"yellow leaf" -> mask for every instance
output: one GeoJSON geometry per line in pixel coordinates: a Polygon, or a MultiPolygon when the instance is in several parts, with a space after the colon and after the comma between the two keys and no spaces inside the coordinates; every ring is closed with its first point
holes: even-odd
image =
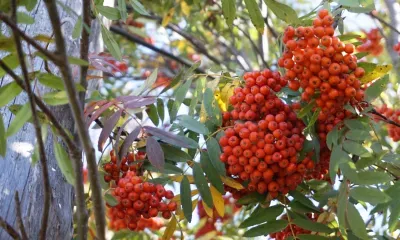
{"type": "Polygon", "coordinates": [[[165,27],[171,20],[174,14],[175,10],[175,8],[171,8],[164,17],[162,21],[162,26],[165,27]]]}
{"type": "Polygon", "coordinates": [[[40,41],[48,43],[50,43],[54,42],[54,38],[53,40],[52,37],[46,35],[40,34],[39,34],[35,36],[34,39],[40,41]]]}
{"type": "Polygon", "coordinates": [[[172,217],[162,237],[163,240],[170,240],[174,233],[176,229],[177,222],[175,217],[172,217]]]}
{"type": "Polygon", "coordinates": [[[185,2],[187,1],[182,0],[180,3],[181,9],[183,14],[187,16],[191,15],[190,14],[190,6],[185,2]]]}
{"type": "MultiPolygon", "coordinates": [[[[175,195],[173,199],[172,197],[172,201],[177,202],[177,203],[180,202],[180,194],[176,195],[175,195]]],[[[196,189],[191,191],[191,195],[192,197],[198,194],[200,192],[196,189]]]]}
{"type": "Polygon", "coordinates": [[[207,113],[205,109],[204,104],[201,104],[200,115],[200,121],[201,123],[205,123],[207,119],[207,113]]]}
{"type": "MultiPolygon", "coordinates": [[[[173,181],[177,182],[181,182],[184,176],[182,175],[177,175],[173,176],[168,177],[173,181]]],[[[194,179],[193,176],[189,175],[186,175],[186,176],[191,184],[194,183],[194,179]]]]}
{"type": "Polygon", "coordinates": [[[203,200],[202,204],[203,202],[203,206],[205,211],[210,218],[213,218],[213,209],[211,209],[203,200]]]}
{"type": "Polygon", "coordinates": [[[222,182],[226,184],[228,186],[234,188],[238,190],[244,189],[243,185],[240,184],[240,183],[229,177],[223,176],[221,176],[221,178],[222,182]]]}
{"type": "Polygon", "coordinates": [[[213,199],[214,206],[219,216],[224,217],[225,210],[224,201],[224,200],[221,193],[213,186],[211,184],[211,188],[210,188],[213,199]]]}
{"type": "Polygon", "coordinates": [[[389,65],[377,65],[372,71],[365,74],[360,80],[362,84],[365,84],[373,81],[374,80],[379,78],[387,74],[392,68],[393,67],[392,64],[387,64],[389,65]]]}
{"type": "MultiPolygon", "coordinates": [[[[176,212],[175,212],[178,217],[179,217],[179,221],[183,220],[184,219],[185,219],[184,213],[180,205],[178,205],[176,212]]],[[[198,199],[194,199],[196,200],[192,201],[192,210],[193,212],[196,207],[198,203],[198,199]]]]}
{"type": "Polygon", "coordinates": [[[215,238],[217,235],[217,231],[215,230],[208,232],[204,235],[203,235],[199,238],[196,239],[198,240],[204,240],[215,239],[215,238]]]}

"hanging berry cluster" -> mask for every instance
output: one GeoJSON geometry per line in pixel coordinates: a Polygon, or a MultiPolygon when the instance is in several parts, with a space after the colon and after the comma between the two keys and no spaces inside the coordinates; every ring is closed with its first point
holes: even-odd
{"type": "Polygon", "coordinates": [[[130,171],[137,173],[140,171],[140,168],[142,164],[141,162],[135,163],[135,161],[144,160],[145,158],[145,153],[143,152],[139,152],[135,154],[131,152],[126,155],[128,156],[122,157],[122,158],[120,163],[118,165],[117,160],[117,156],[115,156],[115,155],[114,150],[110,151],[110,162],[103,164],[103,168],[105,172],[104,179],[107,183],[113,181],[118,182],[120,178],[120,176],[125,177],[126,173],[130,171]]]}
{"type": "Polygon", "coordinates": [[[232,191],[233,197],[238,198],[245,193],[256,191],[261,194],[269,193],[272,198],[277,197],[279,193],[285,194],[291,190],[295,189],[302,180],[307,170],[314,168],[314,163],[308,158],[298,163],[298,154],[302,149],[305,138],[302,134],[305,125],[296,115],[292,108],[276,96],[273,90],[279,90],[288,83],[278,72],[272,72],[268,69],[261,72],[246,73],[244,77],[246,86],[234,88],[234,94],[230,99],[230,104],[235,108],[229,113],[224,113],[224,121],[236,120],[231,127],[227,128],[223,137],[219,141],[222,151],[220,159],[226,166],[227,172],[230,176],[243,182],[248,181],[246,190],[235,191],[226,186],[227,191],[232,191]],[[237,121],[238,120],[246,121],[244,123],[237,121]]]}
{"type": "MultiPolygon", "coordinates": [[[[387,105],[384,105],[380,108],[376,110],[383,115],[388,119],[399,124],[400,124],[400,111],[398,108],[397,110],[390,108],[387,107],[387,105]]],[[[400,141],[400,127],[398,127],[392,124],[387,124],[387,128],[388,134],[392,139],[395,143],[396,142],[400,141]]],[[[380,120],[380,118],[377,118],[377,120],[380,120]]]]}
{"type": "Polygon", "coordinates": [[[374,56],[378,56],[382,53],[384,48],[381,42],[382,37],[378,29],[377,28],[373,29],[372,29],[368,32],[364,32],[366,36],[363,38],[358,39],[364,43],[357,47],[357,51],[360,52],[367,52],[374,56]]]}
{"type": "Polygon", "coordinates": [[[174,193],[169,190],[165,190],[164,186],[157,184],[158,185],[148,182],[143,182],[141,177],[137,176],[134,172],[128,171],[123,178],[120,179],[116,188],[112,190],[112,195],[117,199],[118,203],[116,206],[109,206],[108,215],[110,222],[110,229],[119,230],[127,228],[133,231],[138,231],[143,230],[143,225],[140,221],[149,223],[153,223],[151,221],[141,220],[142,219],[149,219],[156,218],[161,213],[162,217],[166,219],[170,219],[173,213],[177,208],[177,203],[172,201],[166,201],[174,198],[174,193]]]}
{"type": "MultiPolygon", "coordinates": [[[[306,230],[294,224],[289,225],[284,229],[282,231],[270,234],[270,237],[273,239],[280,240],[284,240],[290,237],[294,237],[299,235],[300,234],[309,234],[312,232],[308,230],[306,230]]],[[[309,220],[312,221],[316,222],[319,216],[318,214],[314,213],[307,213],[306,215],[309,220]]],[[[286,220],[288,219],[286,215],[281,218],[286,220]]]]}

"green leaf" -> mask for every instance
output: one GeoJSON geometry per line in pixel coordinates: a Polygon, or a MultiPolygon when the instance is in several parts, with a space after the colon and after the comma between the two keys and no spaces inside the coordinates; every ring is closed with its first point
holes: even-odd
{"type": "MultiPolygon", "coordinates": [[[[39,147],[37,143],[34,148],[33,153],[31,159],[31,164],[34,165],[36,164],[39,159],[40,155],[39,151],[39,147]]],[[[41,126],[41,130],[42,140],[44,144],[46,143],[48,131],[48,126],[49,125],[45,124],[41,126]]]]}
{"type": "Polygon", "coordinates": [[[258,4],[256,1],[257,0],[245,0],[245,4],[247,9],[248,10],[251,21],[258,31],[261,33],[264,31],[264,20],[262,15],[258,4]]]}
{"type": "Polygon", "coordinates": [[[334,230],[330,228],[324,224],[308,220],[309,219],[298,218],[294,218],[296,219],[292,219],[293,224],[294,224],[304,229],[316,232],[328,233],[332,233],[334,230]]]}
{"type": "Polygon", "coordinates": [[[206,111],[208,117],[214,124],[219,125],[221,124],[221,115],[220,110],[216,103],[215,102],[214,94],[212,90],[209,88],[207,88],[204,93],[203,100],[203,104],[206,111]]]}
{"type": "Polygon", "coordinates": [[[82,59],[70,56],[68,56],[68,60],[70,64],[82,66],[89,66],[89,62],[82,59]]]}
{"type": "Polygon", "coordinates": [[[82,17],[80,16],[79,16],[75,25],[72,33],[72,37],[73,39],[77,39],[81,34],[83,27],[82,21],[82,17]]]}
{"type": "Polygon", "coordinates": [[[384,203],[389,201],[391,200],[390,196],[389,196],[383,192],[375,188],[357,187],[350,189],[350,196],[357,200],[365,202],[368,202],[372,204],[384,203]]]}
{"type": "Polygon", "coordinates": [[[346,41],[354,39],[360,38],[361,36],[357,34],[347,33],[349,34],[339,35],[338,38],[342,41],[346,41]]]}
{"type": "Polygon", "coordinates": [[[347,180],[345,177],[339,187],[339,193],[337,201],[337,216],[340,230],[343,235],[346,235],[346,230],[347,226],[346,219],[346,211],[348,202],[347,183],[348,185],[347,180]]]}
{"type": "Polygon", "coordinates": [[[388,225],[389,223],[389,228],[390,232],[394,232],[394,231],[398,230],[398,227],[400,215],[400,203],[397,199],[397,201],[393,201],[390,206],[390,210],[391,214],[390,215],[388,225]]]}
{"type": "Polygon", "coordinates": [[[164,108],[165,108],[164,103],[162,99],[158,98],[157,101],[157,111],[160,118],[163,123],[165,115],[164,108]]]}
{"type": "Polygon", "coordinates": [[[125,21],[126,21],[127,17],[127,9],[125,0],[118,0],[118,7],[120,14],[122,20],[125,21]]]}
{"type": "Polygon", "coordinates": [[[264,0],[264,1],[268,7],[277,17],[278,18],[290,24],[291,23],[295,23],[299,21],[296,11],[289,6],[282,3],[280,3],[274,0],[264,0]]]}
{"type": "Polygon", "coordinates": [[[212,164],[207,153],[202,153],[200,157],[200,160],[201,166],[205,173],[209,181],[220,193],[224,194],[224,186],[220,177],[220,176],[215,168],[212,164]]]}
{"type": "Polygon", "coordinates": [[[122,55],[119,46],[107,28],[102,24],[101,31],[104,43],[108,50],[112,55],[115,58],[120,61],[122,60],[122,55]]]}
{"type": "Polygon", "coordinates": [[[190,103],[189,110],[189,115],[191,115],[192,116],[194,114],[197,104],[200,98],[201,100],[203,96],[203,90],[205,86],[206,81],[206,78],[200,78],[202,79],[198,79],[196,85],[196,89],[194,90],[192,98],[190,103]]]}
{"type": "Polygon", "coordinates": [[[386,75],[380,79],[377,80],[368,87],[365,92],[366,99],[367,101],[371,101],[375,99],[380,96],[380,95],[387,87],[388,82],[389,84],[389,75],[386,75]]]}
{"type": "Polygon", "coordinates": [[[118,200],[112,195],[108,193],[107,193],[104,195],[104,199],[108,205],[113,206],[111,207],[118,205],[118,200]]]}
{"type": "Polygon", "coordinates": [[[202,198],[205,204],[207,204],[208,207],[213,208],[213,201],[210,189],[209,188],[207,181],[204,175],[204,173],[200,165],[196,162],[194,162],[193,169],[193,175],[195,183],[196,186],[199,191],[200,195],[202,198]]]}
{"type": "Polygon", "coordinates": [[[356,182],[359,181],[358,176],[354,162],[347,162],[345,163],[341,163],[339,166],[342,172],[342,174],[352,182],[356,182]]]}
{"type": "MultiPolygon", "coordinates": [[[[19,60],[16,54],[10,54],[1,59],[10,69],[14,69],[18,67],[19,65],[19,60]]],[[[2,77],[6,74],[4,70],[1,67],[0,69],[0,77],[2,77]]]]}
{"type": "Polygon", "coordinates": [[[179,120],[179,125],[192,131],[205,135],[209,134],[209,132],[206,126],[202,123],[196,120],[192,117],[188,115],[181,115],[177,117],[178,122],[179,120]]]}
{"type": "Polygon", "coordinates": [[[169,160],[176,162],[185,162],[192,159],[190,155],[180,149],[177,148],[169,145],[163,144],[161,144],[164,154],[164,157],[169,160]]]}
{"type": "Polygon", "coordinates": [[[338,27],[339,33],[343,35],[344,31],[344,22],[342,17],[340,17],[338,21],[338,27]]]}
{"type": "Polygon", "coordinates": [[[59,77],[49,73],[40,73],[38,77],[39,82],[45,86],[46,86],[53,89],[59,90],[63,90],[65,89],[64,87],[63,80],[59,77]]]}
{"type": "Polygon", "coordinates": [[[17,18],[18,24],[33,24],[35,22],[34,18],[33,18],[27,14],[22,12],[17,12],[17,18]]]}
{"type": "Polygon", "coordinates": [[[221,150],[218,142],[215,138],[211,137],[206,143],[207,149],[208,154],[212,164],[218,172],[220,175],[225,176],[226,174],[225,164],[220,161],[221,150]]]}
{"type": "Polygon", "coordinates": [[[301,240],[333,240],[336,238],[331,237],[327,237],[318,235],[306,234],[300,234],[295,236],[301,240]]]}
{"type": "Polygon", "coordinates": [[[157,106],[156,108],[155,104],[150,104],[152,105],[149,105],[147,110],[146,111],[150,119],[154,124],[156,126],[160,125],[159,124],[159,118],[157,110],[157,106]]]}
{"type": "Polygon", "coordinates": [[[339,0],[338,3],[338,4],[348,7],[359,7],[360,5],[359,0],[339,0]]]}
{"type": "Polygon", "coordinates": [[[370,185],[384,183],[391,181],[393,179],[390,175],[385,172],[371,171],[363,171],[358,173],[358,181],[353,183],[367,185],[370,185]]]}
{"type": "Polygon", "coordinates": [[[337,127],[336,126],[327,134],[326,141],[327,146],[331,151],[333,147],[333,146],[337,145],[339,137],[339,132],[337,127]]]}
{"type": "Polygon", "coordinates": [[[360,59],[364,57],[369,55],[371,53],[367,52],[360,52],[353,55],[357,57],[357,59],[360,59]]]}
{"type": "Polygon", "coordinates": [[[366,156],[366,157],[371,155],[368,150],[359,143],[353,141],[347,140],[346,139],[343,143],[343,149],[349,153],[359,156],[366,156]]]}
{"type": "Polygon", "coordinates": [[[5,128],[3,120],[2,114],[0,114],[0,156],[3,156],[3,158],[5,157],[7,148],[7,140],[5,132],[5,128]]]}
{"type": "Polygon", "coordinates": [[[146,90],[150,89],[156,81],[158,76],[158,69],[156,68],[145,81],[141,86],[135,93],[135,95],[139,95],[143,94],[146,90]]]}
{"type": "Polygon", "coordinates": [[[319,114],[321,110],[319,107],[315,112],[314,110],[314,112],[308,123],[306,128],[303,130],[305,131],[313,127],[318,118],[319,114]]]}
{"type": "Polygon", "coordinates": [[[67,95],[66,91],[60,91],[56,92],[51,92],[44,94],[43,99],[46,103],[52,106],[56,106],[61,105],[68,104],[69,101],[67,95]]]}
{"type": "Polygon", "coordinates": [[[365,224],[360,214],[353,204],[350,203],[350,201],[347,205],[347,218],[349,226],[353,233],[358,237],[362,239],[369,239],[365,224]]]}
{"type": "Polygon", "coordinates": [[[185,176],[184,176],[181,182],[180,189],[180,199],[182,207],[183,212],[185,217],[188,221],[189,222],[191,222],[192,216],[192,208],[191,191],[190,184],[188,178],[185,176]]]}
{"type": "Polygon", "coordinates": [[[300,109],[300,110],[297,115],[298,118],[302,118],[306,116],[311,110],[315,105],[315,101],[313,99],[312,101],[307,104],[307,105],[300,109]]]}
{"type": "Polygon", "coordinates": [[[222,9],[224,17],[226,20],[228,26],[231,27],[233,26],[233,22],[236,16],[236,1],[234,0],[222,0],[222,9]]]}
{"type": "Polygon", "coordinates": [[[148,16],[150,15],[146,10],[142,4],[137,0],[132,0],[130,1],[132,6],[135,11],[142,15],[146,15],[148,16]]]}
{"type": "Polygon", "coordinates": [[[10,83],[9,83],[0,88],[0,108],[4,106],[10,102],[18,95],[20,94],[22,90],[18,85],[16,82],[12,82],[10,83]]]}
{"type": "MultiPolygon", "coordinates": [[[[14,52],[16,51],[14,39],[10,37],[0,36],[0,50],[10,52],[14,52]]],[[[2,68],[0,68],[0,74],[3,75],[4,75],[4,72],[2,68]]],[[[3,60],[4,62],[4,59],[3,60]]]]}
{"type": "MultiPolygon", "coordinates": [[[[315,210],[311,208],[310,208],[303,204],[298,201],[294,200],[289,203],[289,207],[290,207],[292,211],[300,213],[304,213],[315,212],[315,210]]],[[[318,210],[317,212],[319,212],[318,210]]]]}
{"type": "Polygon", "coordinates": [[[365,140],[369,138],[370,137],[370,133],[368,131],[362,130],[351,130],[346,133],[346,138],[352,140],[360,141],[361,140],[365,140]]]}
{"type": "Polygon", "coordinates": [[[98,10],[100,14],[107,18],[111,20],[119,20],[121,18],[120,11],[117,9],[112,7],[99,5],[96,5],[96,9],[98,10]]]}
{"type": "Polygon", "coordinates": [[[370,166],[382,160],[389,151],[387,150],[380,152],[379,153],[375,151],[374,152],[372,157],[367,157],[369,158],[363,157],[365,158],[360,158],[356,163],[357,170],[358,169],[362,169],[366,167],[370,166]]]}
{"type": "Polygon", "coordinates": [[[252,228],[245,232],[243,236],[246,237],[255,237],[269,234],[270,233],[278,232],[285,228],[287,228],[286,227],[288,223],[286,220],[275,220],[277,221],[273,221],[263,224],[262,224],[256,227],[252,228]]]}
{"type": "Polygon", "coordinates": [[[184,100],[187,93],[191,85],[192,81],[192,79],[188,79],[184,84],[177,88],[175,92],[174,91],[175,100],[172,109],[170,113],[171,120],[173,120],[175,119],[179,109],[181,105],[184,100]]]}
{"type": "Polygon", "coordinates": [[[164,165],[164,169],[162,169],[162,170],[155,167],[149,163],[145,162],[145,164],[143,164],[143,168],[152,172],[156,172],[166,174],[182,174],[183,172],[184,171],[180,168],[170,163],[167,163],[167,161],[164,165]]]}
{"type": "Polygon", "coordinates": [[[293,198],[301,203],[306,206],[318,212],[321,211],[316,207],[315,206],[310,199],[305,196],[300,192],[296,190],[293,190],[289,192],[289,193],[293,198]]]}
{"type": "Polygon", "coordinates": [[[260,194],[257,192],[253,192],[244,196],[237,200],[237,203],[242,205],[246,205],[252,203],[256,203],[261,202],[265,200],[265,196],[260,194]]]}
{"type": "Polygon", "coordinates": [[[239,228],[245,228],[249,227],[263,223],[267,221],[275,220],[278,216],[282,214],[284,207],[281,205],[277,205],[270,207],[265,208],[260,205],[252,212],[252,213],[249,217],[244,220],[240,225],[239,228]]]}
{"type": "Polygon", "coordinates": [[[337,145],[335,146],[334,146],[331,154],[330,161],[329,171],[330,179],[335,179],[335,176],[339,168],[339,165],[342,163],[350,162],[351,160],[351,159],[348,154],[341,149],[341,145],[337,145]]]}
{"type": "Polygon", "coordinates": [[[69,157],[67,153],[64,149],[55,139],[53,142],[54,146],[55,157],[57,161],[59,167],[62,173],[66,179],[69,184],[73,185],[75,184],[75,174],[72,165],[72,161],[69,157]]]}
{"type": "Polygon", "coordinates": [[[364,118],[348,119],[344,120],[344,123],[349,129],[354,130],[365,130],[369,128],[369,127],[368,123],[369,119],[362,117],[364,118]]]}
{"type": "Polygon", "coordinates": [[[31,104],[27,103],[17,112],[14,119],[9,126],[6,133],[7,137],[9,137],[17,133],[27,121],[31,118],[32,114],[31,110],[30,105],[31,104]]]}

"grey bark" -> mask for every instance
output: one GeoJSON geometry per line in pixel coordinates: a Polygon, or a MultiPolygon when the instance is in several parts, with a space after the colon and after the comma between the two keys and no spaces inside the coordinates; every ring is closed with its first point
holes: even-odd
{"type": "MultiPolygon", "coordinates": [[[[399,42],[400,40],[400,34],[395,31],[391,29],[389,29],[390,33],[387,38],[387,40],[386,45],[393,64],[393,68],[395,69],[397,75],[397,79],[400,79],[400,57],[399,53],[393,50],[393,46],[399,42]]],[[[399,30],[400,30],[400,3],[396,0],[384,0],[386,6],[388,10],[388,13],[390,21],[390,25],[399,30]]]]}
{"type": "MultiPolygon", "coordinates": [[[[20,194],[23,220],[29,239],[37,239],[40,228],[40,222],[43,204],[43,191],[41,169],[40,164],[31,165],[31,154],[35,145],[35,135],[33,126],[28,123],[15,135],[9,138],[7,142],[7,154],[5,159],[0,159],[0,216],[17,229],[14,195],[17,190],[20,194]]],[[[50,133],[46,143],[46,150],[52,193],[50,213],[47,234],[47,239],[71,239],[73,231],[73,217],[72,213],[74,192],[72,186],[65,181],[54,157],[53,139],[50,133]]],[[[38,4],[30,14],[35,20],[35,24],[19,26],[29,35],[33,36],[40,34],[51,35],[52,31],[47,12],[43,2],[39,0],[38,4]]],[[[79,39],[73,40],[71,36],[77,17],[65,11],[59,6],[63,32],[68,46],[67,52],[72,56],[79,57],[79,39]]],[[[55,115],[63,126],[71,132],[74,132],[74,122],[68,105],[53,108],[55,115]]],[[[103,48],[100,39],[100,29],[98,21],[92,24],[90,53],[98,52],[103,48]]],[[[62,2],[80,15],[81,9],[81,0],[62,0],[62,2]]],[[[0,109],[6,128],[10,124],[14,116],[5,108],[0,109]]],[[[26,94],[22,93],[9,104],[24,104],[28,101],[26,94]]],[[[34,70],[44,70],[44,63],[37,59],[31,64],[34,70]]],[[[0,78],[0,87],[12,81],[9,77],[0,78]]],[[[0,228],[0,239],[11,239],[4,230],[0,228]]],[[[34,92],[42,94],[48,90],[38,85],[34,92]]],[[[79,79],[78,67],[74,66],[73,70],[77,80],[79,79]]],[[[94,88],[95,81],[90,81],[90,88],[94,88]]],[[[1,26],[1,31],[5,33],[5,27],[1,26]]],[[[53,67],[52,72],[57,73],[53,67]]],[[[49,49],[55,49],[51,45],[49,49]]]]}

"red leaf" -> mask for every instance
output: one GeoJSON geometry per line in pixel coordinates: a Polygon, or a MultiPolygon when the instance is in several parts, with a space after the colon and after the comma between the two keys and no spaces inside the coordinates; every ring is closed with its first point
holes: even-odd
{"type": "Polygon", "coordinates": [[[101,101],[96,101],[88,103],[88,104],[84,110],[84,117],[86,118],[90,115],[95,111],[96,107],[100,107],[108,102],[108,100],[99,100],[101,101]]]}
{"type": "Polygon", "coordinates": [[[161,170],[163,170],[165,162],[164,154],[162,149],[159,143],[152,137],[147,138],[146,149],[147,156],[151,164],[155,167],[161,170]]]}
{"type": "Polygon", "coordinates": [[[156,98],[152,97],[147,97],[149,98],[143,98],[135,99],[130,101],[124,102],[124,107],[127,108],[133,109],[145,106],[152,104],[156,102],[156,98]]]}
{"type": "Polygon", "coordinates": [[[103,148],[104,144],[114,128],[120,117],[122,113],[122,110],[120,110],[116,112],[108,119],[106,121],[99,137],[98,144],[98,149],[101,153],[103,150],[103,148]]]}
{"type": "MultiPolygon", "coordinates": [[[[125,126],[133,119],[131,118],[126,121],[125,122],[119,129],[115,138],[116,142],[115,141],[115,145],[118,149],[121,133],[122,135],[122,131],[124,131],[125,126]]],[[[120,158],[118,153],[116,156],[117,156],[117,166],[119,166],[120,162],[120,158]]]]}
{"type": "Polygon", "coordinates": [[[164,141],[169,143],[173,145],[185,148],[193,148],[190,144],[185,141],[185,137],[179,136],[154,127],[148,126],[144,126],[145,131],[159,138],[164,141]]]}
{"type": "Polygon", "coordinates": [[[120,153],[119,154],[120,158],[121,158],[126,155],[129,149],[129,148],[138,136],[141,130],[141,127],[137,126],[126,138],[122,145],[120,149],[120,153]]]}
{"type": "Polygon", "coordinates": [[[98,109],[94,112],[87,123],[87,127],[89,127],[94,120],[98,118],[99,118],[100,115],[115,103],[114,102],[113,100],[103,105],[98,109]]]}

